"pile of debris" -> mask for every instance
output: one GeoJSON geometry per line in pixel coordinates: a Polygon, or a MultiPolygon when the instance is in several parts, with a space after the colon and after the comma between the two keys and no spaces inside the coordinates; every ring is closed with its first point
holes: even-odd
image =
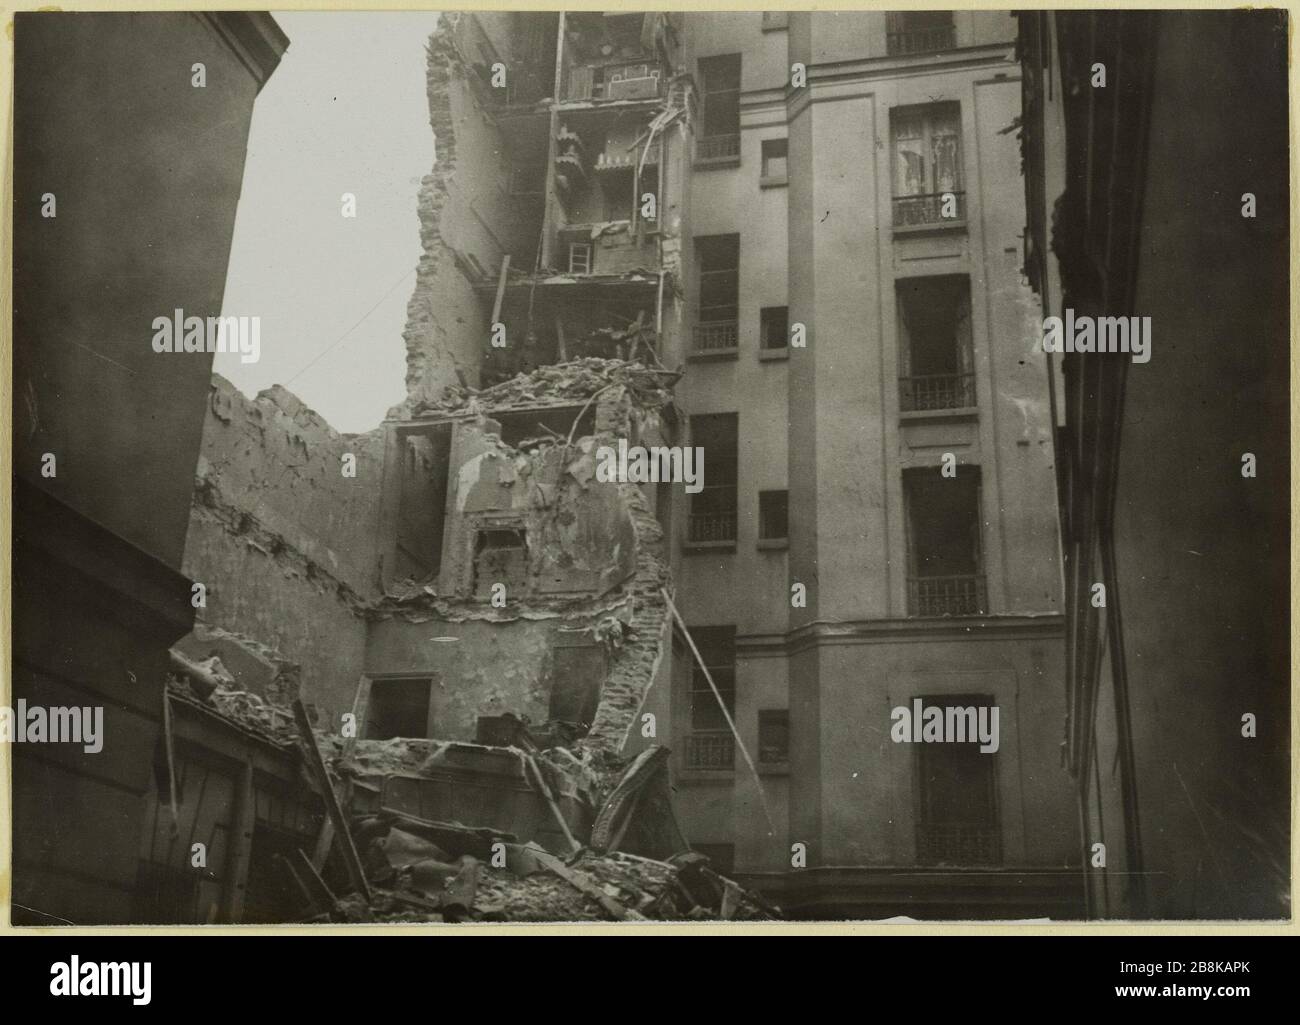
{"type": "Polygon", "coordinates": [[[671,388],[681,374],[633,362],[589,357],[564,363],[540,367],[481,390],[462,384],[448,385],[439,397],[420,396],[412,401],[411,414],[456,412],[476,405],[486,410],[523,406],[562,404],[588,400],[598,393],[621,386],[631,395],[635,403],[645,408],[660,408],[672,400],[671,388]]]}
{"type": "Polygon", "coordinates": [[[306,711],[296,703],[307,764],[332,792],[342,790],[350,815],[328,797],[335,840],[350,867],[352,894],[337,898],[320,878],[299,878],[309,920],[359,922],[516,921],[531,922],[754,919],[779,917],[779,910],[712,869],[706,856],[690,850],[672,815],[667,748],[651,747],[633,758],[612,781],[591,762],[563,749],[537,750],[518,723],[492,722],[494,732],[514,726],[507,745],[405,741],[359,741],[338,749],[331,761],[339,783],[330,779],[315,733],[306,728],[306,711]],[[470,825],[457,820],[458,812],[474,819],[470,825]]]}
{"type": "Polygon", "coordinates": [[[742,920],[779,918],[779,910],[713,869],[705,855],[691,851],[673,816],[667,748],[650,747],[627,761],[581,747],[539,747],[523,722],[509,715],[483,719],[478,743],[424,739],[362,740],[317,732],[307,705],[295,698],[291,710],[238,686],[216,654],[197,661],[172,650],[177,672],[169,682],[168,697],[197,705],[299,756],[303,779],[323,804],[325,816],[313,855],[299,847],[294,858],[276,855],[284,883],[299,893],[297,922],[528,922],[742,920]]]}
{"type": "Polygon", "coordinates": [[[376,886],[368,903],[353,894],[318,912],[319,921],[372,922],[528,922],[750,920],[780,917],[776,909],[711,869],[705,856],[690,852],[662,861],[621,853],[599,854],[585,849],[564,860],[535,844],[504,843],[466,834],[457,845],[445,830],[435,833],[446,846],[478,848],[478,854],[453,854],[424,835],[408,831],[422,828],[408,821],[394,822],[378,817],[359,821],[358,837],[372,837],[368,852],[376,886]]]}
{"type": "Polygon", "coordinates": [[[174,648],[170,653],[175,672],[169,674],[167,681],[167,697],[208,711],[277,746],[286,746],[295,742],[297,734],[292,712],[254,692],[240,687],[221,659],[215,654],[195,662],[174,648]]]}
{"type": "MultiPolygon", "coordinates": [[[[503,758],[514,756],[532,768],[531,781],[560,828],[542,830],[515,804],[516,822],[533,836],[523,840],[497,822],[487,827],[417,817],[381,798],[377,811],[358,814],[355,800],[346,842],[354,842],[370,896],[313,901],[312,913],[322,920],[357,922],[507,921],[514,922],[744,920],[780,918],[779,910],[712,869],[706,856],[689,850],[672,817],[666,748],[650,748],[633,759],[604,799],[589,828],[572,806],[585,792],[562,779],[556,762],[513,747],[481,750],[503,758]],[[632,851],[658,851],[655,858],[632,851]]],[[[432,785],[443,762],[434,761],[424,768],[432,785]]],[[[483,800],[483,820],[491,817],[483,800]]]]}

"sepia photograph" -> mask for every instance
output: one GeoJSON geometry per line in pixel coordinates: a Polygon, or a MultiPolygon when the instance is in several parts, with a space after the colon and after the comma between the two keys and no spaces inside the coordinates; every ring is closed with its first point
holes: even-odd
{"type": "MultiPolygon", "coordinates": [[[[53,931],[94,926],[604,926],[760,930],[786,923],[1290,923],[1292,875],[1290,178],[1287,9],[884,10],[832,10],[19,11],[12,17],[11,638],[0,724],[10,819],[9,925],[53,931]]],[[[84,983],[74,960],[55,996],[84,983]]]]}

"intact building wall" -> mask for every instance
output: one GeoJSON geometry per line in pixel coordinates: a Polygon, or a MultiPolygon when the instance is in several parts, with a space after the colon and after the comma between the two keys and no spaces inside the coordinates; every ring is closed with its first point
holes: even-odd
{"type": "MultiPolygon", "coordinates": [[[[1286,153],[1285,30],[1266,12],[1234,22],[1226,11],[1202,19],[1183,12],[1159,19],[1147,177],[1152,182],[1246,182],[1257,199],[1258,218],[1242,218],[1239,187],[1225,204],[1191,204],[1170,190],[1147,190],[1133,312],[1153,319],[1151,362],[1130,366],[1126,377],[1114,516],[1114,558],[1128,682],[1137,812],[1147,886],[1145,914],[1160,918],[1277,917],[1288,907],[1289,704],[1287,631],[1289,462],[1286,447],[1288,360],[1287,188],[1286,153]],[[1243,99],[1230,118],[1210,126],[1184,112],[1220,108],[1225,90],[1243,99]],[[1243,453],[1256,454],[1258,477],[1242,477],[1243,453]],[[1244,714],[1255,715],[1255,738],[1243,736],[1244,714]]],[[[1107,835],[1119,838],[1122,816],[1107,816],[1107,835]]],[[[1109,913],[1123,913],[1122,896],[1109,913]]]]}
{"type": "MultiPolygon", "coordinates": [[[[886,55],[884,13],[790,14],[788,30],[764,31],[758,14],[689,16],[687,50],[695,60],[739,51],[742,61],[738,166],[693,168],[690,237],[739,234],[739,343],[734,357],[692,361],[679,390],[688,414],[738,413],[737,535],[731,548],[681,545],[679,577],[684,614],[691,626],[736,625],[735,719],[746,747],[758,751],[760,712],[789,709],[789,762],[759,766],[761,785],[777,826],[770,836],[758,789],[738,750],[732,771],[693,770],[683,758],[691,728],[690,673],[677,678],[674,718],[682,827],[693,843],[733,844],[738,872],[789,872],[791,842],[809,844],[809,865],[916,865],[915,751],[889,741],[890,709],[920,695],[991,693],[1001,707],[1004,739],[997,770],[1003,867],[1027,864],[1061,871],[1036,899],[1068,908],[1075,816],[1058,812],[1069,784],[1057,754],[1064,706],[1060,584],[1050,417],[1037,338],[1038,303],[1021,275],[1019,156],[1012,128],[1019,106],[1013,20],[1004,14],[956,13],[954,50],[903,58],[886,55]],[[905,472],[939,466],[945,452],[980,475],[980,544],[987,597],[975,640],[933,619],[911,618],[905,472]],[[902,407],[898,282],[944,275],[969,279],[973,408],[919,413],[902,407]],[[895,230],[891,120],[896,108],[958,104],[964,193],[961,223],[912,232],[895,230]],[[807,329],[808,347],[775,354],[759,348],[759,310],[782,305],[807,329]],[[789,545],[759,544],[758,492],[789,489],[789,545]],[[787,184],[763,182],[762,141],[787,138],[787,184]],[[807,63],[809,87],[788,87],[790,61],[807,63]],[[807,586],[807,606],[791,607],[790,586],[807,586]]],[[[688,260],[687,295],[697,288],[688,260]]]]}
{"type": "Polygon", "coordinates": [[[138,857],[154,755],[160,738],[168,648],[190,628],[195,614],[181,566],[212,358],[210,353],[157,353],[151,348],[153,317],[218,315],[254,101],[289,42],[266,14],[20,12],[14,19],[14,494],[12,691],[3,703],[103,709],[102,749],[90,753],[80,744],[3,744],[2,760],[12,752],[13,834],[12,921],[21,925],[126,924],[138,920],[138,857]],[[206,87],[190,86],[192,63],[205,64],[206,87]],[[53,476],[41,473],[46,453],[54,457],[53,476]]]}

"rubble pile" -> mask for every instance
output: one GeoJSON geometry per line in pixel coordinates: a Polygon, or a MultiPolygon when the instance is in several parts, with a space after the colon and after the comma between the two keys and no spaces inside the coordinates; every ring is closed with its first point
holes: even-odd
{"type": "Polygon", "coordinates": [[[586,401],[598,393],[620,387],[624,388],[636,404],[649,408],[658,408],[672,401],[671,387],[679,375],[659,368],[650,368],[636,362],[589,357],[560,364],[544,366],[481,390],[461,384],[448,385],[439,397],[420,396],[412,402],[411,414],[452,413],[477,407],[487,410],[586,401]]]}
{"type": "Polygon", "coordinates": [[[687,860],[692,858],[707,862],[702,855],[685,855],[679,863],[652,861],[623,854],[597,855],[586,851],[567,867],[576,875],[585,876],[616,909],[548,871],[519,876],[506,870],[489,870],[482,876],[475,907],[486,921],[541,922],[627,920],[752,920],[777,918],[776,911],[753,894],[701,864],[687,860]]]}
{"type": "Polygon", "coordinates": [[[356,778],[377,778],[396,773],[418,772],[439,752],[447,747],[449,742],[440,740],[417,738],[395,738],[388,740],[371,740],[357,741],[348,749],[346,739],[334,734],[318,735],[318,740],[328,763],[333,757],[336,768],[346,765],[347,774],[356,778]]]}
{"type": "Polygon", "coordinates": [[[253,692],[239,687],[220,659],[215,656],[193,663],[173,648],[171,654],[178,671],[168,675],[167,692],[169,699],[176,699],[206,710],[235,725],[277,746],[291,745],[298,739],[292,712],[253,692]]]}
{"type": "MultiPolygon", "coordinates": [[[[593,579],[574,593],[537,593],[504,609],[459,591],[439,596],[432,580],[399,582],[363,608],[368,620],[402,617],[411,622],[563,618],[568,633],[587,633],[607,658],[591,722],[551,718],[536,723],[499,708],[476,716],[474,741],[424,738],[363,739],[326,726],[302,700],[303,684],[298,666],[240,635],[200,630],[174,649],[169,695],[199,706],[288,753],[318,815],[315,840],[276,853],[273,868],[297,921],[390,922],[531,922],[724,920],[780,917],[778,910],[715,871],[705,856],[691,850],[674,817],[668,748],[653,746],[625,756],[631,727],[668,649],[670,575],[661,527],[640,486],[619,482],[614,515],[598,507],[591,516],[602,529],[615,522],[630,560],[594,559],[593,579]]],[[[437,397],[412,396],[410,412],[449,418],[478,417],[487,429],[467,432],[492,471],[477,470],[496,489],[522,480],[539,493],[528,509],[530,537],[538,551],[556,550],[576,562],[587,554],[566,532],[595,473],[594,447],[600,439],[658,432],[678,374],[626,360],[589,357],[535,369],[481,390],[452,384],[437,397]],[[507,445],[491,427],[494,412],[583,406],[567,435],[560,424],[538,424],[544,434],[507,445]],[[588,409],[592,413],[583,437],[574,437],[588,409]]]]}
{"type": "Polygon", "coordinates": [[[673,817],[666,748],[652,747],[625,761],[606,751],[535,746],[524,725],[508,715],[490,726],[511,744],[498,746],[421,739],[357,740],[317,731],[300,699],[292,711],[238,687],[218,657],[193,662],[173,653],[180,671],[168,680],[169,697],[199,706],[279,747],[296,749],[306,766],[316,765],[313,788],[323,796],[328,788],[326,839],[314,858],[281,859],[281,872],[298,887],[302,921],[359,923],[656,921],[769,919],[779,917],[779,910],[712,869],[706,856],[690,850],[673,817]],[[433,820],[386,803],[391,782],[429,782],[447,812],[458,808],[474,821],[460,822],[450,813],[433,820]],[[543,828],[527,816],[521,792],[550,809],[543,828]],[[351,863],[351,877],[327,868],[323,856],[332,849],[351,863]],[[486,770],[491,761],[519,763],[518,779],[486,770]],[[515,816],[508,826],[499,821],[502,807],[515,816]]]}
{"type": "MultiPolygon", "coordinates": [[[[330,920],[357,922],[539,922],[745,920],[776,919],[780,913],[758,896],[712,870],[705,856],[692,852],[661,861],[621,853],[600,854],[584,849],[564,860],[549,854],[537,845],[502,844],[497,860],[506,859],[505,867],[493,867],[493,854],[481,849],[492,841],[465,831],[463,843],[486,857],[466,853],[453,856],[435,844],[392,825],[387,833],[372,840],[369,865],[376,865],[376,888],[369,903],[348,897],[327,912],[330,920]]],[[[359,836],[376,827],[374,819],[360,823],[359,836]]],[[[445,833],[439,838],[452,847],[457,839],[445,833]]]]}
{"type": "MultiPolygon", "coordinates": [[[[383,804],[374,813],[357,813],[355,803],[349,829],[372,890],[369,900],[346,899],[316,910],[328,920],[387,922],[477,921],[535,922],[764,919],[780,917],[777,909],[712,869],[706,856],[690,850],[672,815],[666,748],[650,747],[602,779],[591,758],[581,762],[565,748],[543,751],[458,745],[467,750],[514,754],[534,766],[536,786],[559,818],[555,794],[580,794],[584,802],[599,795],[600,810],[580,840],[566,831],[568,851],[551,832],[551,848],[496,825],[428,820],[383,804]],[[633,850],[657,852],[654,858],[633,850]]],[[[421,769],[433,778],[442,764],[433,756],[421,769]]],[[[347,760],[338,763],[341,774],[350,771],[347,760]]]]}

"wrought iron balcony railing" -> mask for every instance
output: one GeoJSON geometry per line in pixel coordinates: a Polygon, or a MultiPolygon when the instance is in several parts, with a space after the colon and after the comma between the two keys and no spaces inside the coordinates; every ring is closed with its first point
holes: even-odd
{"type": "Polygon", "coordinates": [[[898,31],[887,33],[887,53],[891,56],[898,56],[938,51],[953,48],[955,44],[955,31],[952,25],[915,30],[898,31]]]}
{"type": "Polygon", "coordinates": [[[731,134],[699,137],[696,141],[696,160],[700,162],[728,162],[738,160],[740,155],[740,134],[731,134]]]}
{"type": "Polygon", "coordinates": [[[916,577],[908,577],[908,610],[910,616],[929,617],[980,615],[987,612],[987,605],[984,576],[980,574],[916,577]]]}
{"type": "Polygon", "coordinates": [[[735,511],[716,513],[693,513],[688,516],[688,541],[693,542],[732,542],[736,540],[737,515],[735,511]]]}
{"type": "Polygon", "coordinates": [[[893,227],[903,227],[962,225],[966,221],[965,191],[949,190],[944,192],[898,196],[893,197],[893,227]],[[952,198],[945,209],[946,196],[952,198]]]}
{"type": "Polygon", "coordinates": [[[735,319],[727,320],[709,321],[697,323],[694,329],[694,351],[711,351],[736,349],[738,345],[738,324],[735,319]]]}
{"type": "Polygon", "coordinates": [[[900,379],[900,409],[908,412],[976,407],[975,374],[971,373],[913,376],[900,379]]]}
{"type": "Polygon", "coordinates": [[[687,768],[695,770],[734,770],[734,738],[730,731],[695,731],[687,735],[687,768]]]}

